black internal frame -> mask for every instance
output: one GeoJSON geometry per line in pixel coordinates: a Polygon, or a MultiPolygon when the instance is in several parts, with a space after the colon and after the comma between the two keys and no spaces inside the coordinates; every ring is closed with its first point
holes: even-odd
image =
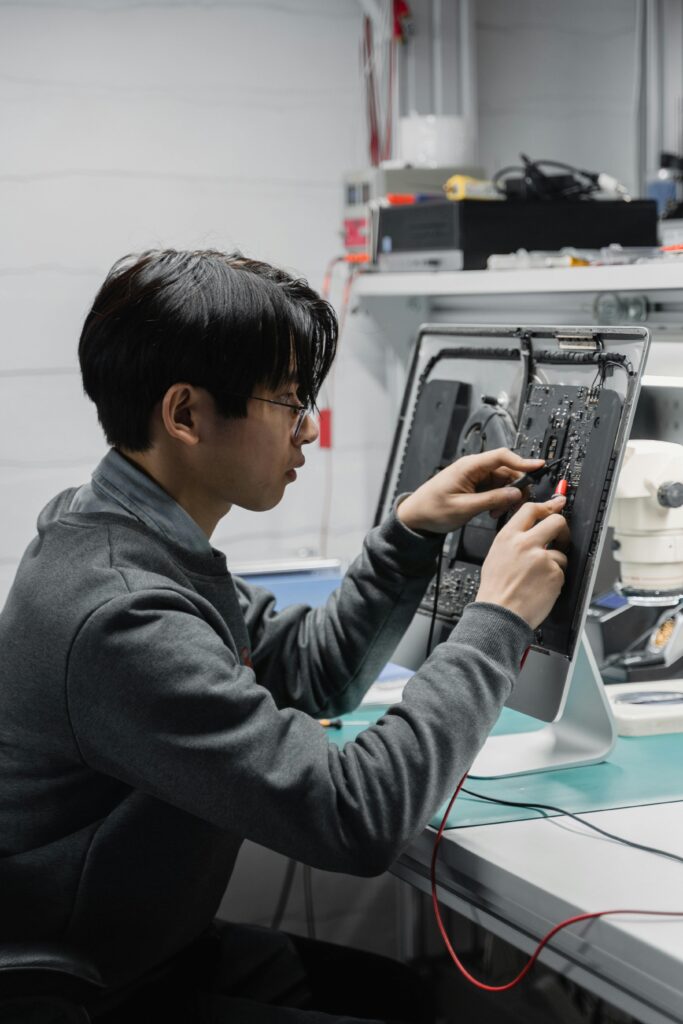
{"type": "MultiPolygon", "coordinates": [[[[415,488],[465,452],[458,438],[476,401],[488,401],[495,416],[493,396],[474,396],[467,381],[439,379],[438,369],[446,361],[468,359],[516,362],[521,381],[516,408],[504,412],[516,424],[511,447],[523,456],[563,460],[529,490],[531,500],[543,501],[550,497],[560,479],[567,481],[568,499],[565,510],[572,536],[565,587],[554,609],[536,633],[534,649],[573,658],[581,626],[618,454],[623,446],[639,377],[620,348],[618,330],[574,329],[564,337],[559,329],[552,336],[558,348],[543,347],[544,335],[536,339],[534,329],[512,331],[507,338],[518,338],[518,344],[505,348],[494,343],[501,332],[491,328],[491,345],[443,345],[419,372],[422,336],[442,333],[437,327],[426,325],[418,338],[379,500],[376,522],[387,512],[392,479],[396,480],[390,501],[415,488]],[[587,384],[580,385],[543,381],[543,367],[586,367],[587,384]],[[621,390],[610,386],[614,373],[624,374],[621,390]],[[412,396],[415,395],[410,423],[406,431],[412,396]],[[398,471],[399,450],[404,436],[398,471]]],[[[448,534],[443,548],[438,603],[434,610],[435,578],[429,584],[417,614],[441,622],[441,639],[454,627],[467,604],[476,598],[481,566],[498,531],[506,520],[494,520],[487,514],[475,517],[465,528],[448,534]]],[[[499,446],[498,436],[483,439],[483,450],[499,446]]],[[[621,339],[633,341],[633,334],[624,334],[621,339]]]]}

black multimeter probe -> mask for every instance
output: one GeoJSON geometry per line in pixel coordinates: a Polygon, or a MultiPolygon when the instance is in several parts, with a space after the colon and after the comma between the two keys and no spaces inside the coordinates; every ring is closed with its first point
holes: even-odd
{"type": "Polygon", "coordinates": [[[535,470],[529,471],[519,478],[513,481],[508,485],[517,488],[521,491],[530,484],[536,482],[542,478],[549,470],[565,461],[563,458],[558,458],[547,463],[535,470]]]}

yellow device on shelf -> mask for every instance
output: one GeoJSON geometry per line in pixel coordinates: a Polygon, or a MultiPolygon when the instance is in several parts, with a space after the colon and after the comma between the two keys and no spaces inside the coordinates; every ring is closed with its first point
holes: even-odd
{"type": "Polygon", "coordinates": [[[480,179],[461,174],[455,174],[448,179],[442,187],[448,200],[457,201],[466,199],[487,200],[502,200],[503,196],[497,191],[492,181],[485,179],[480,179]]]}

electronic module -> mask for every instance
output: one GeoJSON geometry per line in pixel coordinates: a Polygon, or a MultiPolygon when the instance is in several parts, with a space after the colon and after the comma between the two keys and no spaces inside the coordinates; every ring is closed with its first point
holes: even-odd
{"type": "MultiPolygon", "coordinates": [[[[408,435],[395,495],[409,491],[461,455],[506,445],[525,458],[542,458],[555,465],[529,487],[528,496],[535,501],[546,501],[560,484],[568,499],[563,512],[571,527],[571,546],[564,588],[551,614],[536,632],[534,647],[571,657],[576,642],[583,599],[596,553],[616,459],[616,442],[622,416],[623,399],[620,393],[604,384],[616,369],[630,375],[626,357],[620,353],[602,351],[590,353],[537,353],[534,366],[541,368],[544,354],[552,365],[590,363],[587,385],[547,383],[537,377],[528,383],[516,417],[489,395],[473,401],[472,386],[435,377],[423,381],[408,435]]],[[[467,605],[477,597],[481,567],[499,530],[508,517],[498,521],[485,512],[445,538],[438,590],[437,620],[453,628],[467,605]]],[[[437,583],[433,578],[420,605],[418,615],[433,616],[437,583]]],[[[508,349],[503,358],[521,360],[521,352],[508,349]]],[[[487,358],[480,349],[478,359],[487,358]]]]}

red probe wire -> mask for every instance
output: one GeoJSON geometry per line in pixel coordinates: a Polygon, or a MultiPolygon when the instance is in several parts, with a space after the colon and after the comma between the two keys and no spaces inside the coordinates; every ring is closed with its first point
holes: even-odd
{"type": "Polygon", "coordinates": [[[665,911],[634,909],[616,909],[599,911],[577,915],[562,921],[556,925],[542,937],[526,964],[515,978],[503,985],[489,985],[474,977],[464,966],[452,946],[441,917],[438,901],[436,877],[436,868],[438,848],[452,807],[467,777],[466,772],[461,779],[449,803],[438,830],[433,849],[430,868],[432,903],[437,924],[445,945],[451,958],[463,976],[472,984],[479,989],[490,992],[503,992],[511,989],[521,982],[531,970],[543,949],[558,932],[573,924],[609,915],[637,915],[674,917],[683,916],[683,911],[665,911]]]}

